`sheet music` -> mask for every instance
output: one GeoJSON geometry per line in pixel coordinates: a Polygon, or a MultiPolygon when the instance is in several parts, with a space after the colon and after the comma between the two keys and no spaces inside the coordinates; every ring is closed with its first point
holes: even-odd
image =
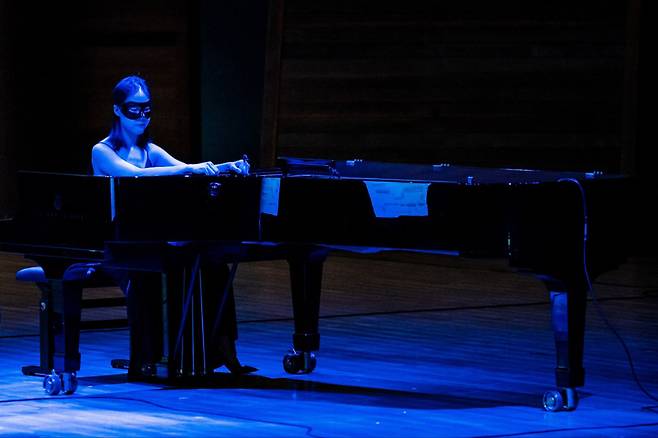
{"type": "Polygon", "coordinates": [[[279,215],[278,214],[280,184],[281,178],[264,177],[262,181],[261,192],[261,200],[260,207],[261,213],[269,214],[275,216],[279,215]]]}
{"type": "Polygon", "coordinates": [[[429,183],[392,182],[377,181],[365,181],[371,201],[376,217],[385,218],[394,218],[402,216],[428,216],[427,195],[429,183]]]}

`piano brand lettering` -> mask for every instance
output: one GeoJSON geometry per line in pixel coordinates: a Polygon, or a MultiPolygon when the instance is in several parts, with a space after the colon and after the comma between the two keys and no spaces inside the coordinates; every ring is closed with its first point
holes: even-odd
{"type": "Polygon", "coordinates": [[[35,213],[35,216],[44,218],[53,219],[61,219],[73,221],[77,221],[81,222],[85,220],[85,216],[81,214],[77,213],[73,213],[64,211],[50,210],[52,211],[45,211],[41,213],[35,213]]]}

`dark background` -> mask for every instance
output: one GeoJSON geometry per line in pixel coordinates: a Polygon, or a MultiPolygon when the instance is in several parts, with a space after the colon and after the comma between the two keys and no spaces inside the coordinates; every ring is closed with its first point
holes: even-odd
{"type": "Polygon", "coordinates": [[[387,1],[283,0],[227,1],[193,0],[94,1],[81,4],[0,0],[0,217],[10,217],[15,209],[14,176],[17,169],[88,172],[91,146],[107,134],[111,117],[111,89],[122,76],[139,73],[150,82],[154,99],[153,139],[183,161],[236,159],[247,152],[256,166],[270,166],[278,155],[345,158],[574,170],[622,172],[636,177],[632,230],[628,231],[635,253],[653,254],[655,242],[653,203],[656,194],[653,113],[652,25],[656,2],[636,0],[599,0],[539,2],[503,1],[387,1]]]}

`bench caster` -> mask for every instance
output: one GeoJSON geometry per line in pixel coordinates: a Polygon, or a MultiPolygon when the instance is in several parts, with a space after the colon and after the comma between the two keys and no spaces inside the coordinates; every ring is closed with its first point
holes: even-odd
{"type": "Polygon", "coordinates": [[[62,385],[61,380],[58,374],[52,369],[52,373],[48,375],[44,378],[43,384],[44,392],[47,394],[52,396],[57,395],[60,393],[62,385]]]}
{"type": "Polygon", "coordinates": [[[283,357],[283,366],[285,371],[290,374],[306,374],[310,373],[315,369],[317,362],[315,355],[311,352],[303,352],[299,353],[293,349],[283,357]]]}
{"type": "Polygon", "coordinates": [[[570,411],[575,410],[579,402],[578,394],[575,388],[559,388],[561,389],[545,392],[543,398],[543,406],[546,411],[552,412],[563,411],[561,410],[570,411]]]}
{"type": "Polygon", "coordinates": [[[77,377],[75,372],[66,372],[59,374],[54,370],[44,378],[43,384],[44,392],[47,394],[52,396],[57,395],[61,392],[67,395],[73,394],[76,390],[78,386],[77,377]]]}

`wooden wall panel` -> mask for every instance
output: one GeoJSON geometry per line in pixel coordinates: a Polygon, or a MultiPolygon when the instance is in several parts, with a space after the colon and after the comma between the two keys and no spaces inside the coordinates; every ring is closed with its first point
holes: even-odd
{"type": "Polygon", "coordinates": [[[627,2],[623,1],[552,2],[550,6],[515,2],[427,2],[355,1],[351,2],[286,0],[283,16],[277,120],[265,127],[264,138],[274,137],[271,155],[372,159],[421,162],[449,162],[479,165],[574,169],[618,170],[621,156],[627,2]]]}
{"type": "Polygon", "coordinates": [[[14,167],[14,153],[11,146],[15,133],[12,125],[12,109],[10,104],[11,96],[11,72],[9,58],[10,45],[8,27],[7,6],[5,2],[0,0],[0,220],[10,216],[11,205],[15,202],[13,192],[11,175],[15,172],[14,167]]]}
{"type": "Polygon", "coordinates": [[[12,2],[8,7],[10,43],[9,58],[14,96],[10,103],[15,112],[14,127],[25,134],[17,137],[12,147],[22,152],[18,158],[20,167],[47,170],[86,171],[92,146],[108,132],[111,120],[111,91],[116,82],[125,75],[139,73],[150,81],[156,102],[153,123],[154,134],[166,144],[174,143],[180,152],[189,150],[189,97],[188,22],[186,3],[180,0],[131,2],[123,0],[90,2],[79,6],[41,4],[37,7],[12,2]]]}
{"type": "Polygon", "coordinates": [[[111,90],[118,80],[129,74],[139,74],[149,81],[154,100],[154,113],[151,125],[151,133],[156,143],[160,144],[177,157],[186,160],[199,154],[192,145],[192,99],[194,79],[190,77],[192,58],[190,46],[197,43],[191,35],[193,31],[190,26],[195,21],[190,16],[195,10],[190,3],[178,0],[159,1],[149,0],[137,2],[122,1],[118,2],[102,1],[87,4],[82,23],[81,33],[85,35],[82,52],[84,78],[84,101],[87,107],[87,124],[81,127],[84,147],[88,149],[105,135],[109,129],[111,118],[111,90]]]}
{"type": "Polygon", "coordinates": [[[0,205],[4,211],[1,215],[11,215],[16,201],[12,192],[16,170],[21,169],[86,173],[90,168],[90,148],[108,134],[112,118],[111,88],[124,76],[139,73],[149,81],[154,95],[154,112],[151,131],[155,141],[184,161],[199,156],[198,145],[193,140],[198,128],[193,120],[198,119],[193,102],[197,79],[191,74],[194,56],[190,46],[197,43],[193,36],[198,21],[194,13],[194,2],[179,0],[111,0],[102,0],[80,4],[42,2],[38,4],[0,0],[3,14],[3,35],[7,40],[0,47],[0,60],[8,76],[7,83],[11,96],[2,102],[11,114],[0,121],[11,135],[3,147],[9,151],[0,156],[10,156],[11,167],[0,157],[0,167],[3,172],[0,205]]]}

